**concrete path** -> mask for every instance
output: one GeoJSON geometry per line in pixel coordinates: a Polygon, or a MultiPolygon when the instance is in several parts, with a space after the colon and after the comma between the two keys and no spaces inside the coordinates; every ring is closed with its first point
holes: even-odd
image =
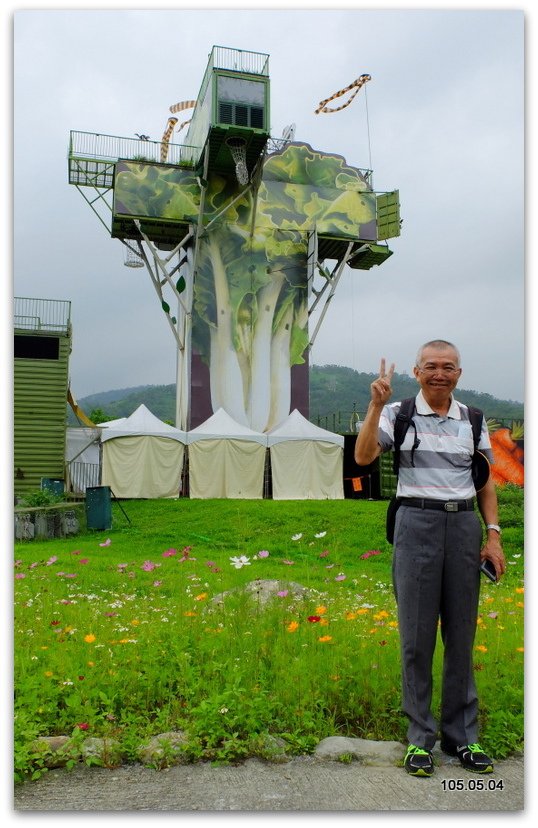
{"type": "Polygon", "coordinates": [[[15,787],[13,806],[15,811],[54,812],[78,811],[111,812],[125,811],[242,812],[284,812],[399,811],[521,811],[524,807],[524,759],[516,758],[496,763],[494,774],[479,776],[467,772],[452,760],[443,761],[431,778],[412,778],[393,764],[370,766],[357,761],[349,763],[312,757],[298,757],[284,764],[268,764],[252,758],[238,766],[215,767],[208,763],[178,766],[158,771],[139,765],[123,766],[115,769],[93,768],[80,765],[69,771],[62,769],[52,770],[36,781],[15,787]]]}

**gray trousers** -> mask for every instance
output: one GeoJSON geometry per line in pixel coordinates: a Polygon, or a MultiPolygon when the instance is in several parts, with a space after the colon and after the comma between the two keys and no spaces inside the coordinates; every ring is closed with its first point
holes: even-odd
{"type": "Polygon", "coordinates": [[[437,739],[438,725],[431,711],[432,689],[432,664],[439,622],[444,649],[440,721],[439,726],[441,738],[455,745],[472,744],[478,740],[477,723],[478,701],[473,672],[473,649],[477,618],[480,580],[479,570],[482,529],[478,514],[473,511],[449,512],[416,508],[401,505],[396,517],[393,557],[393,583],[398,609],[402,672],[402,707],[410,722],[407,734],[409,742],[425,749],[432,749],[437,739]]]}

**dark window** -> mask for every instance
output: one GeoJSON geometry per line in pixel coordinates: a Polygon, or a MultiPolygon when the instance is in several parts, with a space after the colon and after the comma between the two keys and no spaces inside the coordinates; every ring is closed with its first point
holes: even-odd
{"type": "Polygon", "coordinates": [[[24,359],[32,359],[59,360],[59,338],[48,336],[37,336],[15,335],[14,340],[14,354],[15,358],[24,359]]]}

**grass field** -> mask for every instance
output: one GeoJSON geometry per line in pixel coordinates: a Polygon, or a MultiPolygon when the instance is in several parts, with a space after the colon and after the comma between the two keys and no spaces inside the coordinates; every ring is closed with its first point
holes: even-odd
{"type": "MultiPolygon", "coordinates": [[[[142,739],[176,729],[186,733],[188,758],[231,762],[249,755],[264,755],[270,738],[281,737],[291,753],[307,753],[327,735],[405,740],[406,723],[400,712],[398,624],[391,584],[391,547],[383,540],[386,503],[362,500],[328,501],[207,501],[182,499],[161,501],[131,501],[121,504],[132,522],[113,504],[113,528],[105,533],[86,532],[73,538],[15,544],[15,766],[17,780],[41,771],[31,743],[38,735],[73,734],[112,737],[120,743],[123,761],[133,761],[142,739]],[[267,603],[239,588],[259,579],[279,582],[267,603]]],[[[523,738],[523,491],[508,485],[499,491],[507,574],[498,586],[483,580],[475,650],[475,670],[481,705],[481,743],[499,759],[521,747],[523,738]]],[[[434,705],[438,705],[441,645],[436,652],[434,705]]]]}

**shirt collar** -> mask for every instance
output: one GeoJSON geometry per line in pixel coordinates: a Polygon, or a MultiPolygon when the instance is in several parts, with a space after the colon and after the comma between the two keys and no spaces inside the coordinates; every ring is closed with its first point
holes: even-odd
{"type": "MultiPolygon", "coordinates": [[[[418,414],[423,415],[432,415],[436,413],[429,405],[425,399],[421,388],[416,397],[416,409],[418,414]]],[[[459,405],[452,395],[449,409],[446,416],[454,419],[461,420],[461,414],[459,405]]]]}

